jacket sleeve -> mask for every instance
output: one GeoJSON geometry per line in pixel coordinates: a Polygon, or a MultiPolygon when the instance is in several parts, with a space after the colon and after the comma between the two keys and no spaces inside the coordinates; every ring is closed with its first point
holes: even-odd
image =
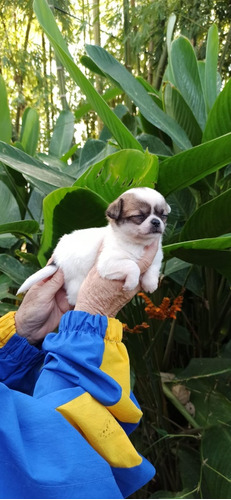
{"type": "Polygon", "coordinates": [[[15,319],[14,321],[15,312],[11,312],[0,318],[0,382],[2,382],[9,387],[16,390],[30,394],[33,392],[35,382],[37,378],[39,370],[44,359],[44,353],[28,343],[26,339],[21,337],[16,334],[15,319]]]}
{"type": "Polygon", "coordinates": [[[38,363],[38,350],[12,332],[0,350],[4,349],[7,360],[2,359],[7,373],[2,369],[3,380],[9,384],[0,383],[0,457],[1,477],[0,488],[3,498],[95,498],[126,498],[152,479],[155,473],[154,467],[135,450],[122,426],[136,426],[142,414],[130,393],[129,361],[126,349],[122,342],[122,327],[119,321],[98,315],[92,316],[84,312],[70,311],[62,317],[58,334],[50,334],[45,338],[42,347],[45,360],[36,383],[33,396],[10,389],[10,385],[21,385],[30,372],[31,365],[38,363]],[[17,375],[14,380],[14,367],[17,375]]]}
{"type": "Polygon", "coordinates": [[[91,445],[109,464],[124,498],[137,490],[153,477],[155,470],[153,466],[135,450],[127,435],[140,421],[142,413],[130,389],[130,374],[129,359],[126,348],[122,341],[122,325],[118,320],[97,315],[93,316],[83,312],[70,311],[63,316],[60,323],[59,334],[49,334],[44,341],[45,362],[35,388],[34,397],[41,398],[53,394],[57,411],[82,434],[91,445]],[[59,396],[65,395],[66,391],[71,390],[71,397],[64,401],[57,396],[60,389],[59,396]]]}

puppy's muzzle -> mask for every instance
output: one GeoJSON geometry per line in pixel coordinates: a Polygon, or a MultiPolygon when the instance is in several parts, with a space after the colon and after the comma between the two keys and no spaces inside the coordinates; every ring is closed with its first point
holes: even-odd
{"type": "Polygon", "coordinates": [[[161,223],[159,219],[155,218],[153,218],[150,222],[151,226],[150,228],[150,232],[155,233],[162,233],[161,223]]]}

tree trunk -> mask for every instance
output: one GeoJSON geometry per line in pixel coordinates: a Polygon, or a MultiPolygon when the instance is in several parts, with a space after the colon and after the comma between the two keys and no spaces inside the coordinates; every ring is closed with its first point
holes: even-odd
{"type": "MultiPolygon", "coordinates": [[[[100,46],[101,46],[100,22],[100,0],[93,0],[92,8],[93,20],[93,32],[94,44],[100,46]]],[[[95,87],[98,93],[102,94],[103,85],[102,84],[102,79],[100,75],[95,75],[95,87]]],[[[103,127],[103,123],[99,116],[97,116],[97,128],[96,126],[97,133],[99,136],[103,127]]]]}
{"type": "Polygon", "coordinates": [[[164,73],[164,72],[166,68],[168,55],[167,52],[167,46],[165,42],[162,52],[157,68],[154,83],[154,87],[158,90],[160,89],[164,73]]]}
{"type": "MultiPolygon", "coordinates": [[[[65,77],[64,68],[61,62],[55,53],[55,57],[56,65],[57,75],[61,105],[63,110],[68,110],[69,106],[67,102],[66,96],[65,77]]],[[[49,0],[49,5],[54,15],[55,3],[54,5],[54,0],[49,0]]]]}
{"type": "MultiPolygon", "coordinates": [[[[22,102],[23,88],[24,80],[24,76],[22,70],[19,69],[17,73],[15,73],[15,80],[18,86],[18,102],[16,114],[15,129],[16,135],[18,138],[19,134],[20,126],[20,121],[22,113],[25,107],[25,106],[22,102]]],[[[31,10],[28,17],[28,21],[26,29],[25,38],[23,46],[23,50],[25,54],[26,53],[29,39],[29,36],[31,25],[33,15],[33,11],[31,10]]]]}
{"type": "MultiPolygon", "coordinates": [[[[129,70],[127,71],[131,71],[131,60],[130,39],[130,11],[129,0],[123,0],[123,4],[124,24],[124,37],[125,41],[124,46],[124,51],[125,67],[129,70]]],[[[128,108],[130,113],[132,113],[132,103],[129,97],[125,94],[125,103],[128,108]]]]}
{"type": "Polygon", "coordinates": [[[47,74],[47,59],[46,50],[45,37],[43,32],[42,34],[42,45],[43,53],[42,57],[43,63],[43,72],[44,90],[45,88],[44,97],[44,107],[46,119],[46,138],[49,144],[49,142],[51,129],[50,131],[50,122],[49,101],[49,88],[47,74]]]}

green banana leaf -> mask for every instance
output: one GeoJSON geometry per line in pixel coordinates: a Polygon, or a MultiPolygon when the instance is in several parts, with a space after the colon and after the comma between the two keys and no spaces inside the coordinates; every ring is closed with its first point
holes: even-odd
{"type": "Polygon", "coordinates": [[[80,70],[74,62],[69,52],[65,42],[58,28],[53,15],[46,1],[47,0],[34,0],[34,10],[40,24],[47,36],[61,62],[68,71],[73,79],[81,89],[86,96],[88,102],[101,118],[105,125],[110,129],[113,136],[117,141],[121,148],[130,148],[142,150],[141,146],[135,138],[112,111],[102,97],[97,92],[85,76],[80,70]]]}
{"type": "Polygon", "coordinates": [[[229,133],[188,150],[168,158],[161,162],[159,169],[159,174],[157,188],[165,197],[174,191],[182,189],[190,185],[225,166],[231,161],[231,133],[229,133]]]}
{"type": "MultiPolygon", "coordinates": [[[[79,106],[74,112],[76,120],[80,120],[83,116],[93,109],[90,103],[85,102],[79,106]]],[[[112,88],[107,90],[103,95],[102,93],[102,98],[107,102],[111,100],[116,98],[117,96],[121,95],[122,92],[120,88],[116,87],[117,88],[112,88]]]]}
{"type": "Polygon", "coordinates": [[[202,481],[206,483],[208,495],[206,498],[231,498],[231,472],[230,468],[231,452],[231,421],[225,425],[222,425],[222,418],[220,425],[214,426],[206,430],[203,434],[201,449],[201,457],[203,466],[202,469],[202,481]]]}
{"type": "Polygon", "coordinates": [[[111,55],[104,49],[98,46],[86,45],[86,49],[90,57],[100,68],[103,71],[117,82],[139,109],[140,112],[148,121],[171,137],[174,142],[182,149],[187,149],[192,146],[185,132],[177,123],[177,122],[162,111],[145,89],[134,76],[111,55]]]}
{"type": "Polygon", "coordinates": [[[189,219],[184,226],[180,236],[181,240],[189,240],[203,238],[211,238],[222,235],[222,234],[231,233],[231,188],[198,208],[189,219]]]}
{"type": "Polygon", "coordinates": [[[36,110],[31,108],[27,108],[23,115],[21,133],[20,138],[20,142],[23,149],[28,155],[34,156],[37,148],[39,137],[39,119],[38,114],[36,110]]]}
{"type": "Polygon", "coordinates": [[[109,203],[120,195],[129,188],[141,186],[154,187],[158,176],[158,160],[156,156],[147,151],[143,153],[136,150],[122,150],[107,157],[87,170],[75,183],[74,186],[87,187],[101,196],[109,203]]]}
{"type": "Polygon", "coordinates": [[[60,171],[55,170],[36,159],[28,155],[22,151],[1,141],[0,142],[0,161],[9,166],[13,169],[17,171],[26,176],[26,178],[32,181],[33,184],[33,179],[46,183],[52,186],[53,189],[60,187],[69,186],[73,184],[74,179],[60,171]]]}
{"type": "Polygon", "coordinates": [[[72,112],[68,110],[63,110],[60,114],[55,125],[53,133],[50,141],[49,148],[49,153],[55,157],[60,158],[70,150],[74,134],[74,117],[72,112]]]}
{"type": "Polygon", "coordinates": [[[29,264],[23,265],[20,261],[13,257],[9,255],[5,254],[0,254],[0,271],[11,279],[13,283],[17,285],[17,286],[22,284],[28,276],[29,276],[37,270],[33,265],[29,264]]]}
{"type": "Polygon", "coordinates": [[[39,229],[39,225],[37,221],[29,220],[19,220],[21,221],[10,222],[5,224],[1,224],[0,227],[0,234],[5,234],[9,233],[18,236],[31,237],[32,234],[36,233],[39,229]]]}
{"type": "Polygon", "coordinates": [[[38,259],[41,266],[45,265],[59,239],[63,234],[71,232],[76,229],[84,229],[90,227],[98,227],[106,225],[106,221],[105,212],[108,204],[103,198],[88,189],[84,189],[77,187],[63,188],[54,191],[47,196],[44,200],[43,206],[44,222],[44,230],[38,255],[38,259]]]}
{"type": "Polygon", "coordinates": [[[206,113],[204,97],[199,74],[196,56],[190,41],[186,38],[181,36],[172,42],[170,56],[171,66],[173,73],[175,85],[181,93],[184,99],[189,106],[202,130],[203,130],[206,122],[206,113]]]}
{"type": "Polygon", "coordinates": [[[215,101],[215,102],[209,114],[205,129],[203,135],[203,142],[211,140],[219,136],[229,133],[231,130],[231,79],[230,79],[215,101]]]}
{"type": "Polygon", "coordinates": [[[231,268],[230,264],[231,254],[230,247],[231,249],[231,235],[212,238],[206,238],[197,240],[183,241],[168,245],[163,246],[165,258],[176,257],[184,261],[195,264],[213,268],[231,280],[231,268]]]}
{"type": "Polygon", "coordinates": [[[80,62],[87,68],[94,73],[95,73],[105,78],[105,75],[100,69],[88,56],[85,55],[81,57],[80,62]]]}
{"type": "Polygon", "coordinates": [[[4,141],[5,142],[10,143],[12,134],[12,126],[10,117],[10,113],[8,105],[7,93],[4,81],[2,76],[0,73],[0,107],[1,111],[0,116],[0,140],[4,141]]]}
{"type": "MultiPolygon", "coordinates": [[[[169,258],[173,256],[180,250],[182,251],[187,250],[192,252],[199,250],[214,251],[212,250],[219,251],[223,251],[231,247],[231,235],[222,236],[213,238],[207,238],[195,240],[183,241],[167,245],[164,245],[164,253],[166,258],[169,258]]],[[[231,252],[223,252],[229,254],[231,252]]]]}
{"type": "Polygon", "coordinates": [[[171,83],[167,82],[166,83],[163,88],[163,94],[164,100],[165,110],[168,115],[173,117],[185,131],[191,142],[193,146],[197,145],[201,143],[202,133],[201,129],[198,124],[190,108],[187,104],[179,91],[171,83]]]}
{"type": "Polygon", "coordinates": [[[175,14],[174,13],[170,15],[168,21],[167,26],[166,41],[168,53],[170,56],[171,48],[172,38],[173,36],[176,20],[177,19],[175,14]]]}
{"type": "Polygon", "coordinates": [[[206,49],[205,72],[205,100],[206,104],[207,112],[209,112],[213,105],[217,97],[217,74],[218,56],[219,50],[218,29],[215,24],[209,28],[206,49]]]}

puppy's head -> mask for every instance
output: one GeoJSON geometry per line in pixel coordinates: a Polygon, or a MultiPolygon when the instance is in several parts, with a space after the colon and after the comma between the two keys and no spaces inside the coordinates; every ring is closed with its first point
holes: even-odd
{"type": "Polygon", "coordinates": [[[107,219],[111,224],[113,228],[119,230],[134,241],[147,243],[163,234],[167,221],[167,217],[171,210],[169,206],[162,195],[155,190],[148,188],[132,188],[124,193],[112,203],[109,206],[106,212],[107,219]]]}

